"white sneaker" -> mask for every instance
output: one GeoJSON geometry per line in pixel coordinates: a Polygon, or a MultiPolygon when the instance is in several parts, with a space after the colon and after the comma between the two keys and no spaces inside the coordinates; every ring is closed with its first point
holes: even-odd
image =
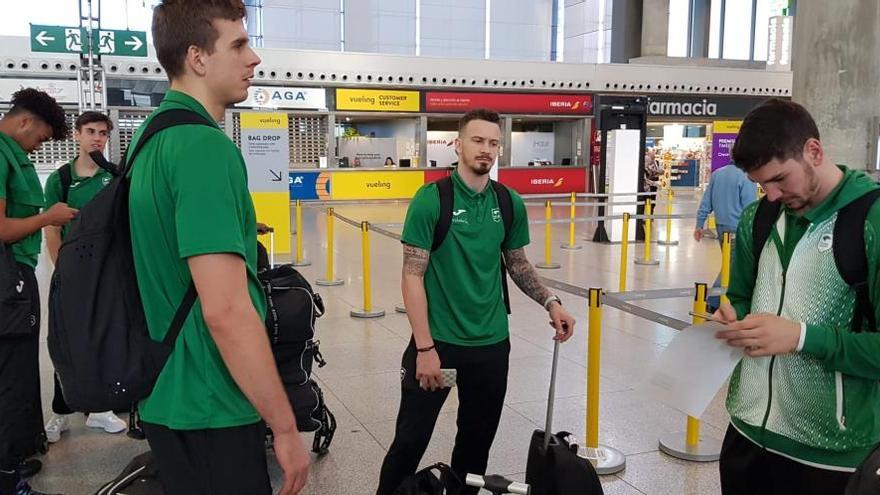
{"type": "Polygon", "coordinates": [[[101,428],[108,433],[119,433],[123,431],[127,428],[127,423],[118,417],[111,411],[106,412],[98,413],[90,413],[86,421],[86,426],[93,428],[101,428]]]}
{"type": "Polygon", "coordinates": [[[69,430],[70,426],[70,415],[58,414],[53,414],[45,426],[45,430],[48,443],[55,443],[59,441],[62,433],[69,430]]]}

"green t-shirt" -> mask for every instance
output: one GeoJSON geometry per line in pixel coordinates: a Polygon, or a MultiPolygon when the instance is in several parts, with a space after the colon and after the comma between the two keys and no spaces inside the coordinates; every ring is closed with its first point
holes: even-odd
{"type": "MultiPolygon", "coordinates": [[[[452,176],[454,196],[452,225],[444,241],[436,251],[431,253],[424,281],[428,304],[428,318],[432,337],[437,341],[466,346],[483,346],[500,342],[509,337],[508,317],[503,299],[500,268],[501,251],[519,249],[529,244],[528,219],[524,202],[516,192],[511,191],[513,207],[513,223],[506,239],[504,226],[495,192],[489,184],[481,193],[474,192],[462,180],[456,171],[452,176]]],[[[409,204],[401,242],[426,250],[431,250],[435,225],[439,217],[440,202],[437,186],[433,183],[423,186],[409,204]]]]}
{"type": "MultiPolygon", "coordinates": [[[[94,198],[96,194],[112,180],[112,175],[104,169],[98,167],[94,175],[90,177],[79,177],[76,172],[75,159],[67,164],[70,168],[72,178],[68,193],[67,203],[71,208],[80,209],[94,198]]],[[[60,174],[57,170],[48,177],[45,188],[46,209],[63,200],[63,191],[60,174]]],[[[61,235],[62,239],[67,235],[69,224],[62,227],[61,235]]]]}
{"type": "MultiPolygon", "coordinates": [[[[257,247],[255,210],[249,193],[245,163],[238,148],[219,128],[202,125],[180,125],[161,132],[146,143],[134,163],[131,174],[130,215],[135,268],[151,337],[162,341],[192,278],[187,263],[187,257],[230,252],[240,256],[246,261],[250,297],[261,319],[265,317],[266,301],[256,275],[257,247]]],[[[259,415],[232,378],[206,325],[200,304],[197,300],[183,327],[172,353],[151,394],[140,406],[144,421],[182,430],[223,428],[251,424],[259,420],[259,415]]],[[[148,118],[147,123],[158,113],[172,109],[189,109],[214,122],[202,105],[185,93],[169,90],[159,108],[148,118]]],[[[132,149],[146,126],[146,122],[138,131],[131,145],[132,149]]]]}
{"type": "MultiPolygon", "coordinates": [[[[27,218],[39,214],[41,209],[44,205],[43,193],[36,170],[25,152],[17,142],[0,132],[0,199],[6,200],[6,217],[11,218],[27,218]]],[[[13,244],[12,251],[15,260],[35,268],[37,264],[42,242],[42,236],[41,229],[13,244]]]]}

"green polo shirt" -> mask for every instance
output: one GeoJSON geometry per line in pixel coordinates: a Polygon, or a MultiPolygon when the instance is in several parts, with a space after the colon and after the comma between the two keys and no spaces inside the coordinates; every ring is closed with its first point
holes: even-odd
{"type": "MultiPolygon", "coordinates": [[[[6,216],[10,218],[26,218],[34,216],[40,213],[40,209],[44,206],[44,198],[42,188],[36,170],[25,152],[18,143],[5,134],[0,133],[0,199],[6,200],[6,216]]],[[[16,261],[36,268],[42,241],[41,229],[37,231],[13,244],[12,249],[13,256],[16,261]]]]}
{"type": "MultiPolygon", "coordinates": [[[[94,175],[89,177],[81,177],[76,174],[75,159],[68,163],[71,173],[71,182],[68,192],[67,204],[72,208],[80,209],[93,199],[98,192],[102,189],[112,180],[113,176],[105,170],[98,167],[94,175]]],[[[45,188],[46,209],[63,200],[63,189],[60,174],[57,170],[48,177],[45,188]]],[[[62,227],[61,236],[63,240],[69,229],[69,223],[62,227]]]]}
{"type": "MultiPolygon", "coordinates": [[[[131,174],[130,217],[135,269],[151,337],[162,341],[192,278],[187,263],[188,257],[218,253],[233,253],[246,261],[250,297],[262,321],[266,308],[265,297],[256,276],[257,247],[255,211],[249,191],[245,164],[239,149],[217,126],[180,125],[161,132],[146,143],[134,163],[131,174]]],[[[140,406],[144,421],[180,430],[224,428],[256,423],[260,417],[232,378],[206,325],[200,304],[197,300],[183,327],[172,353],[151,394],[140,406]]],[[[147,124],[156,114],[171,109],[189,109],[214,122],[202,105],[185,93],[169,90],[159,108],[148,118],[147,124]]],[[[133,149],[147,123],[136,133],[132,145],[133,149]]]]}
{"type": "MultiPolygon", "coordinates": [[[[501,250],[516,250],[529,244],[528,220],[524,202],[516,192],[511,191],[514,218],[507,239],[495,192],[489,184],[482,192],[475,192],[464,183],[456,171],[452,176],[454,187],[453,218],[449,233],[440,247],[431,254],[424,281],[428,304],[428,320],[433,340],[464,346],[483,346],[501,342],[509,337],[508,317],[504,303],[500,272],[501,250]]],[[[430,251],[433,243],[433,232],[439,217],[440,201],[436,184],[432,183],[422,187],[409,204],[402,236],[403,243],[430,251]]]]}

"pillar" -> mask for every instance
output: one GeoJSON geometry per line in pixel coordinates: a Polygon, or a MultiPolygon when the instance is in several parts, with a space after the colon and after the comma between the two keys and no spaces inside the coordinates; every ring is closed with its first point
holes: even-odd
{"type": "Polygon", "coordinates": [[[880,34],[880,1],[839,0],[834,2],[798,2],[795,18],[794,52],[792,60],[793,80],[793,99],[805,106],[816,120],[826,152],[832,161],[857,169],[874,168],[877,158],[878,121],[880,121],[880,82],[880,34]]]}

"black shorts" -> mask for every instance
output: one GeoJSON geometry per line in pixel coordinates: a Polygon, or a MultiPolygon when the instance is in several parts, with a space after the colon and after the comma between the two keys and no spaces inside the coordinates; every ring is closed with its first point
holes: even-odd
{"type": "Polygon", "coordinates": [[[267,469],[264,422],[228,428],[195,430],[173,430],[161,425],[143,423],[144,432],[152,449],[165,495],[271,495],[272,491],[267,469]]]}
{"type": "Polygon", "coordinates": [[[38,287],[33,267],[19,264],[25,282],[24,286],[30,299],[34,332],[30,335],[0,338],[0,469],[16,466],[20,461],[46,448],[41,402],[39,363],[39,349],[40,303],[38,287]]]}

